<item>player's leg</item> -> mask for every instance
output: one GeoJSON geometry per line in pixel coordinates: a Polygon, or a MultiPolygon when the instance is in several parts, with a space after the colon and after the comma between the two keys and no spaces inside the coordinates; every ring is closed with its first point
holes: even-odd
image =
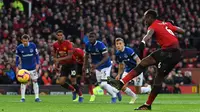
{"type": "Polygon", "coordinates": [[[149,93],[151,90],[151,86],[150,85],[142,87],[143,83],[144,76],[142,72],[141,74],[133,79],[134,81],[136,92],[138,94],[145,93],[149,93]]]}
{"type": "Polygon", "coordinates": [[[98,82],[100,87],[108,92],[110,96],[111,94],[112,98],[111,101],[112,99],[112,103],[116,103],[116,98],[117,100],[116,95],[116,94],[114,91],[113,93],[112,86],[108,85],[106,79],[107,78],[102,78],[102,76],[106,75],[105,71],[103,74],[101,71],[97,70],[95,70],[97,82],[98,82]]]}
{"type": "Polygon", "coordinates": [[[139,94],[141,93],[141,87],[143,83],[143,73],[141,73],[141,74],[133,79],[134,80],[135,90],[136,88],[136,93],[139,94]]]}
{"type": "Polygon", "coordinates": [[[151,65],[157,64],[156,63],[156,61],[153,57],[149,55],[150,56],[148,56],[141,60],[140,64],[139,64],[127,74],[124,78],[119,81],[120,80],[113,80],[109,79],[108,81],[111,85],[115,87],[119,90],[121,90],[124,85],[125,84],[127,83],[135,77],[136,77],[141,74],[141,73],[145,71],[145,68],[151,65]]]}
{"type": "Polygon", "coordinates": [[[139,87],[141,88],[141,93],[145,94],[146,93],[150,93],[152,89],[151,90],[151,85],[147,84],[146,83],[143,87],[139,87]]]}
{"type": "Polygon", "coordinates": [[[101,82],[102,80],[104,84],[104,88],[110,93],[112,93],[112,103],[113,103],[117,102],[115,101],[117,96],[118,98],[118,100],[121,101],[122,99],[122,97],[120,91],[113,87],[109,84],[107,82],[107,77],[111,76],[110,75],[112,66],[105,68],[101,70],[101,82]]]}
{"type": "Polygon", "coordinates": [[[32,70],[31,72],[30,70],[30,75],[32,80],[34,93],[35,93],[35,102],[41,102],[40,98],[39,97],[39,88],[37,80],[39,76],[39,75],[36,70],[32,70]]]}
{"type": "MultiPolygon", "coordinates": [[[[128,85],[128,83],[126,84],[122,87],[122,91],[124,92],[129,96],[131,96],[131,101],[128,103],[133,104],[137,98],[136,94],[129,88],[127,87],[128,85]]],[[[122,78],[126,76],[127,74],[127,72],[125,72],[122,74],[122,78]]]]}
{"type": "Polygon", "coordinates": [[[68,89],[72,91],[74,93],[72,98],[73,100],[76,99],[76,91],[75,93],[76,90],[73,86],[66,81],[69,74],[71,74],[71,68],[70,70],[68,65],[62,65],[61,70],[61,74],[58,80],[59,86],[60,84],[63,88],[68,89]]]}
{"type": "MultiPolygon", "coordinates": [[[[77,81],[76,77],[77,73],[79,74],[80,74],[82,73],[78,71],[78,66],[80,65],[73,65],[75,66],[71,67],[71,79],[70,80],[73,86],[76,90],[76,92],[79,96],[79,100],[78,98],[79,102],[83,102],[83,100],[82,91],[80,89],[78,83],[77,85],[77,81]],[[76,71],[77,68],[77,72],[76,71]]],[[[82,67],[83,66],[79,67],[82,68],[82,67]]],[[[82,69],[81,68],[81,70],[82,70],[82,69]]]]}
{"type": "Polygon", "coordinates": [[[87,73],[86,72],[86,77],[85,78],[86,82],[88,85],[89,94],[91,95],[90,100],[88,101],[92,102],[95,101],[95,97],[96,98],[93,91],[93,83],[91,74],[87,73]]]}
{"type": "Polygon", "coordinates": [[[158,53],[155,57],[156,59],[160,61],[159,63],[158,61],[158,73],[154,81],[153,88],[150,94],[146,103],[135,110],[151,110],[151,106],[153,102],[159,93],[162,87],[162,82],[164,81],[164,77],[168,75],[169,73],[174,67],[181,59],[181,54],[179,50],[177,49],[174,50],[170,51],[172,50],[168,51],[161,51],[159,55],[158,53]]]}
{"type": "Polygon", "coordinates": [[[21,94],[21,100],[19,101],[24,102],[25,102],[25,96],[26,88],[26,84],[21,83],[21,88],[20,86],[21,94]]]}

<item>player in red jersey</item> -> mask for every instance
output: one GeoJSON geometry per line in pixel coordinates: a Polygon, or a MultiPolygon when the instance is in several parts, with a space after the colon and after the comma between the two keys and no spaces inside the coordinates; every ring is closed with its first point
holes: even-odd
{"type": "Polygon", "coordinates": [[[168,22],[164,22],[157,19],[157,14],[155,10],[149,9],[144,14],[144,21],[148,28],[147,34],[144,36],[142,41],[138,48],[142,51],[143,51],[146,42],[154,35],[157,42],[160,44],[161,48],[153,52],[142,60],[137,66],[128,73],[126,77],[119,81],[120,80],[111,80],[111,78],[108,82],[112,83],[110,84],[112,85],[118,89],[121,89],[124,85],[135,77],[137,76],[145,70],[145,68],[151,65],[157,65],[158,69],[158,73],[154,81],[153,88],[150,94],[146,103],[135,110],[151,110],[151,106],[162,87],[163,86],[161,86],[165,76],[169,75],[168,74],[181,59],[181,52],[179,48],[179,43],[177,38],[174,33],[175,32],[179,33],[183,33],[185,32],[182,28],[175,26],[168,22]]]}
{"type": "Polygon", "coordinates": [[[77,81],[80,85],[80,83],[87,82],[88,84],[89,92],[91,95],[90,100],[92,103],[95,99],[95,96],[93,92],[93,86],[91,82],[91,77],[89,71],[90,70],[85,70],[87,71],[85,75],[85,73],[82,74],[82,69],[84,60],[84,51],[82,49],[78,48],[74,48],[73,57],[73,59],[74,57],[77,63],[77,76],[80,76],[80,77],[77,78],[77,81]],[[84,80],[85,78],[85,82],[84,80]],[[81,76],[82,75],[82,78],[81,76]]]}
{"type": "Polygon", "coordinates": [[[53,44],[54,52],[54,61],[57,66],[58,64],[62,66],[61,69],[61,75],[59,79],[59,84],[63,87],[67,89],[70,89],[73,93],[73,98],[71,99],[75,100],[76,98],[76,93],[80,94],[79,95],[79,102],[83,102],[82,92],[80,92],[78,85],[76,83],[76,62],[73,58],[73,46],[71,42],[67,40],[64,40],[64,35],[62,30],[58,30],[56,33],[57,40],[58,41],[53,44]],[[66,82],[70,74],[71,76],[70,80],[72,84],[72,85],[66,82]]]}

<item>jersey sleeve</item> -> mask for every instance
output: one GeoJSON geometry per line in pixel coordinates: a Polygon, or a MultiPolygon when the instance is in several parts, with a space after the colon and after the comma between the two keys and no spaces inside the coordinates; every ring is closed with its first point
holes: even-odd
{"type": "Polygon", "coordinates": [[[174,32],[176,32],[177,28],[177,27],[173,25],[169,22],[167,22],[167,27],[174,32]]]}
{"type": "Polygon", "coordinates": [[[84,51],[86,54],[90,54],[89,53],[88,47],[89,47],[87,43],[86,43],[84,51]]]}
{"type": "Polygon", "coordinates": [[[53,49],[53,54],[57,53],[56,52],[56,48],[57,49],[56,47],[56,43],[55,43],[52,45],[53,49]]]}
{"type": "Polygon", "coordinates": [[[37,48],[35,44],[33,44],[34,48],[34,54],[35,56],[36,62],[38,65],[40,61],[39,58],[39,54],[37,48]]]}
{"type": "Polygon", "coordinates": [[[100,43],[100,45],[98,47],[99,51],[103,54],[108,52],[107,49],[107,48],[104,43],[100,43]]]}
{"type": "Polygon", "coordinates": [[[73,52],[73,46],[71,42],[69,40],[67,45],[68,53],[71,52],[73,52]]]}
{"type": "Polygon", "coordinates": [[[135,60],[138,56],[133,49],[129,48],[128,49],[127,51],[130,57],[135,60]]]}
{"type": "Polygon", "coordinates": [[[16,67],[18,67],[20,61],[19,60],[21,56],[21,54],[19,48],[17,46],[16,51],[16,60],[15,64],[16,62],[16,67]]]}

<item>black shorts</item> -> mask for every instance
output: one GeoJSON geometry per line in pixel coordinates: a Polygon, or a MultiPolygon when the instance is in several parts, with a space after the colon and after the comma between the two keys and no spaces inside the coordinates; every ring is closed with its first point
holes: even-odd
{"type": "Polygon", "coordinates": [[[61,71],[61,78],[62,76],[69,77],[67,76],[71,75],[71,77],[76,77],[76,64],[64,64],[63,66],[62,64],[61,71]]]}
{"type": "Polygon", "coordinates": [[[77,62],[76,67],[76,72],[77,70],[76,74],[81,76],[82,74],[82,70],[83,64],[78,64],[77,62]]]}
{"type": "Polygon", "coordinates": [[[160,71],[164,72],[165,75],[169,75],[167,74],[174,68],[177,63],[181,61],[182,57],[181,52],[179,49],[173,48],[170,48],[166,49],[161,49],[157,50],[150,54],[150,56],[151,56],[156,60],[156,64],[158,69],[158,73],[160,71]]]}

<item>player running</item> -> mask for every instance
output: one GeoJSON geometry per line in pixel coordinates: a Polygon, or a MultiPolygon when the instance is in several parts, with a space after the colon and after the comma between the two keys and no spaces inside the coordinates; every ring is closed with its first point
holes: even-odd
{"type": "Polygon", "coordinates": [[[107,84],[107,77],[110,76],[111,68],[112,67],[108,52],[106,47],[101,41],[97,41],[96,38],[97,38],[96,33],[93,32],[89,33],[89,42],[86,43],[86,47],[85,49],[86,53],[85,55],[83,67],[83,71],[85,71],[88,64],[89,53],[91,56],[92,64],[91,71],[95,71],[97,80],[101,88],[105,89],[108,93],[112,96],[111,103],[116,103],[117,96],[118,96],[118,100],[121,101],[121,95],[119,91],[113,87],[111,85],[107,84]]]}
{"type": "MultiPolygon", "coordinates": [[[[24,34],[21,38],[21,40],[22,44],[18,45],[16,51],[16,73],[18,73],[19,69],[19,65],[21,60],[21,69],[25,69],[29,71],[30,72],[30,76],[32,80],[34,92],[35,94],[35,102],[41,102],[40,98],[39,97],[39,87],[37,81],[37,80],[39,76],[38,69],[39,71],[39,56],[38,51],[35,44],[33,42],[29,42],[30,36],[26,34],[24,34]]],[[[20,87],[21,93],[21,102],[25,102],[25,98],[26,84],[21,84],[21,89],[20,87]]]]}
{"type": "MultiPolygon", "coordinates": [[[[74,57],[77,63],[77,76],[79,75],[79,79],[78,77],[77,78],[77,82],[82,83],[84,78],[88,78],[86,79],[90,81],[90,77],[89,76],[85,76],[85,74],[82,74],[82,70],[84,59],[84,51],[82,49],[78,48],[74,48],[73,57],[73,59],[74,57]],[[78,82],[78,78],[79,80],[78,82]]],[[[90,101],[92,102],[95,101],[95,95],[93,94],[93,90],[91,89],[93,89],[91,84],[87,85],[89,86],[89,91],[91,95],[89,102],[90,101]]],[[[86,74],[88,75],[89,72],[87,68],[86,74]]]]}
{"type": "Polygon", "coordinates": [[[168,22],[164,22],[157,19],[157,14],[155,10],[149,9],[144,14],[144,21],[148,28],[147,34],[144,36],[142,42],[141,42],[139,47],[142,52],[143,50],[146,42],[154,35],[157,42],[160,44],[161,48],[155,51],[146,57],[133,69],[128,73],[126,77],[119,81],[120,80],[111,80],[109,81],[112,85],[118,89],[120,89],[127,83],[135,77],[137,77],[140,73],[144,72],[145,68],[151,65],[157,65],[158,69],[158,73],[154,81],[153,88],[145,104],[134,110],[151,110],[151,106],[162,87],[163,86],[161,86],[165,76],[167,76],[169,73],[174,67],[181,59],[181,52],[179,48],[179,42],[177,38],[174,33],[175,32],[179,33],[183,33],[185,32],[182,28],[175,26],[168,22]]]}
{"type": "Polygon", "coordinates": [[[83,102],[83,98],[82,93],[79,88],[79,87],[76,83],[76,62],[73,58],[72,56],[73,54],[73,46],[71,42],[67,40],[64,39],[64,35],[62,30],[58,30],[56,33],[57,41],[53,44],[54,52],[53,50],[54,56],[54,61],[56,65],[60,64],[62,66],[61,69],[61,75],[59,79],[59,84],[66,89],[70,89],[72,91],[73,95],[72,99],[75,100],[76,98],[76,93],[78,93],[79,97],[79,101],[80,103],[83,102]],[[72,85],[66,82],[66,81],[70,74],[71,76],[70,80],[72,84],[72,85]]]}
{"type": "MultiPolygon", "coordinates": [[[[135,66],[139,64],[141,60],[140,59],[136,53],[135,53],[133,49],[130,48],[125,46],[124,40],[121,38],[116,38],[115,41],[116,49],[117,49],[116,53],[116,57],[118,64],[119,62],[118,70],[118,74],[115,79],[118,80],[119,80],[122,73],[122,78],[123,78],[129,73],[131,69],[135,68],[135,66]]],[[[143,83],[143,73],[141,73],[141,74],[133,79],[134,83],[134,84],[136,87],[136,92],[139,93],[149,92],[151,91],[151,87],[149,86],[141,88],[141,87],[143,83]]],[[[136,94],[129,88],[127,87],[128,85],[128,83],[123,86],[122,91],[126,93],[128,95],[132,97],[131,101],[128,103],[133,104],[137,98],[136,94]]]]}

